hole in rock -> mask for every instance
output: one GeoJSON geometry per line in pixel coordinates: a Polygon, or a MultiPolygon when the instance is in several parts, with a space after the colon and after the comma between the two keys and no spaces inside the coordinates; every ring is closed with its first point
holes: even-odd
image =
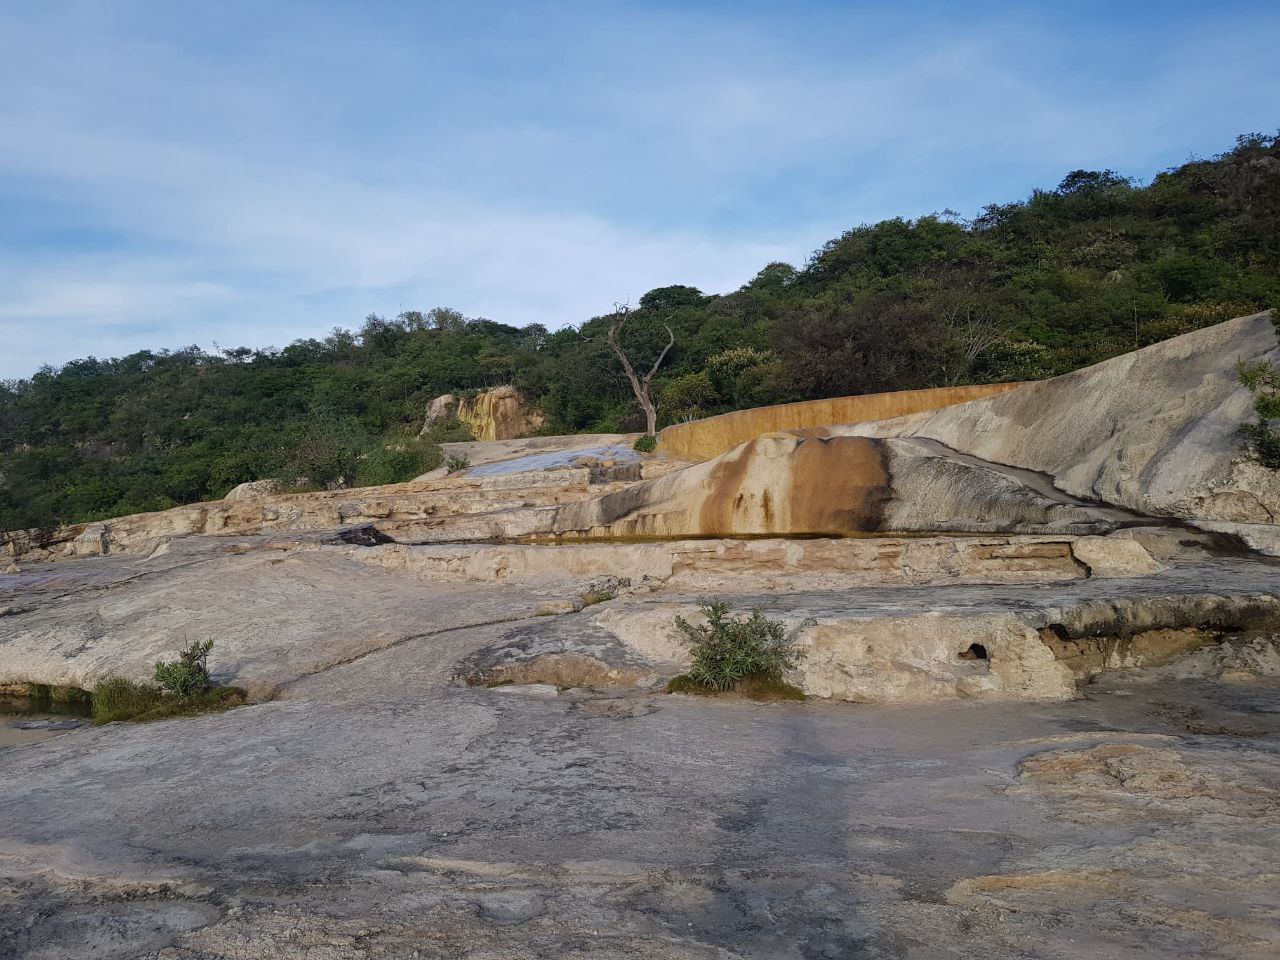
{"type": "Polygon", "coordinates": [[[959,658],[963,660],[978,661],[988,661],[989,659],[987,651],[984,645],[976,643],[970,645],[967,649],[959,654],[959,658]]]}

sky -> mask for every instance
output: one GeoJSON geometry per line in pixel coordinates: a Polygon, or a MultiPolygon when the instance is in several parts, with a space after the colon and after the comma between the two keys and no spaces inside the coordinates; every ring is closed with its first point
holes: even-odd
{"type": "Polygon", "coordinates": [[[825,241],[860,223],[953,209],[964,215],[1053,186],[1070,170],[1111,168],[1144,180],[1187,159],[1229,150],[1238,134],[1280,128],[1280,4],[1244,2],[1013,3],[615,2],[548,3],[180,0],[0,0],[0,378],[27,377],[42,365],[185,345],[266,347],[359,325],[367,314],[445,306],[510,324],[575,325],[653,288],[682,282],[716,294],[739,288],[770,260],[801,264],[825,241]]]}

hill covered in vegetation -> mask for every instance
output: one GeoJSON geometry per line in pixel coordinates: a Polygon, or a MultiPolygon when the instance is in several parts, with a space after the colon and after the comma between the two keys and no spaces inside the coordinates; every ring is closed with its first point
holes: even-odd
{"type": "MultiPolygon", "coordinates": [[[[1280,137],[1248,135],[1225,154],[1160,173],[1146,186],[1108,170],[1070,172],[1055,189],[1037,191],[1024,201],[987,206],[971,221],[949,212],[856,227],[821,247],[804,266],[770,263],[738,291],[715,296],[678,284],[642,296],[623,332],[638,365],[653,361],[673,330],[676,342],[654,382],[661,424],[769,403],[897,389],[1051,377],[1160,340],[1280,303],[1280,137]]],[[[415,438],[430,398],[513,382],[542,409],[549,433],[640,429],[639,410],[606,339],[607,315],[551,332],[541,324],[518,328],[439,308],[387,318],[370,315],[360,327],[274,349],[143,351],[115,360],[84,359],[0,385],[0,530],[96,519],[219,497],[240,481],[282,476],[371,484],[406,479],[439,462],[434,442],[415,438]]],[[[455,427],[444,424],[434,439],[460,439],[455,427]]]]}

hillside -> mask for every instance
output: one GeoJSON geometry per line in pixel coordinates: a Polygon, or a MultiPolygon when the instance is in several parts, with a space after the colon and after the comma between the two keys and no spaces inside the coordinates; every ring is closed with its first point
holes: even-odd
{"type": "MultiPolygon", "coordinates": [[[[660,345],[659,329],[670,323],[677,342],[656,382],[662,424],[760,405],[892,390],[1049,378],[1199,328],[1269,307],[1280,299],[1280,138],[1252,134],[1213,160],[1193,160],[1142,185],[1110,171],[1072,171],[1055,187],[1015,203],[990,205],[969,222],[950,213],[860,226],[822,246],[803,267],[771,263],[735,293],[712,296],[682,285],[653,290],[641,298],[625,333],[638,356],[660,345]]],[[[361,485],[406,479],[439,461],[434,442],[414,440],[428,402],[437,395],[513,383],[540,407],[549,433],[629,430],[642,422],[603,335],[602,317],[552,332],[539,324],[521,328],[440,309],[367,319],[360,328],[273,349],[144,351],[111,361],[89,358],[0,385],[0,530],[98,519],[219,497],[236,483],[273,476],[343,476],[361,485]]],[[[460,439],[455,424],[438,426],[435,440],[460,439]]]]}

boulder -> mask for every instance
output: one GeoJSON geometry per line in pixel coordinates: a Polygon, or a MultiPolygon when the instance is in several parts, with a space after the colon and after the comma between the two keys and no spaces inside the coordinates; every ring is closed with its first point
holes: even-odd
{"type": "Polygon", "coordinates": [[[278,494],[283,486],[279,479],[269,479],[244,482],[235,486],[225,495],[224,500],[245,500],[278,494]]]}
{"type": "Polygon", "coordinates": [[[458,418],[458,400],[453,394],[443,394],[433,399],[429,404],[419,436],[425,437],[433,426],[440,421],[458,418]]]}

